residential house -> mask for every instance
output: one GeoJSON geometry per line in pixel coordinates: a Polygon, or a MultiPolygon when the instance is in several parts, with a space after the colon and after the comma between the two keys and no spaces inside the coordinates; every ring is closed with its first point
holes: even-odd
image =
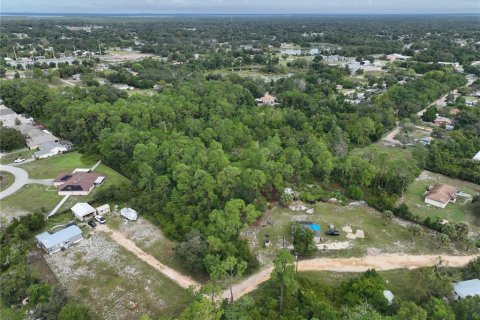
{"type": "Polygon", "coordinates": [[[456,202],[456,195],[457,189],[451,186],[443,184],[435,184],[434,186],[430,187],[428,191],[425,195],[425,203],[442,209],[446,207],[449,202],[456,202]]]}
{"type": "Polygon", "coordinates": [[[437,115],[437,116],[433,123],[438,126],[439,126],[443,125],[448,126],[446,125],[451,126],[453,125],[453,120],[449,118],[437,115]]]}
{"type": "Polygon", "coordinates": [[[461,112],[461,110],[457,108],[452,108],[449,112],[450,115],[456,115],[461,112]]]}
{"type": "Polygon", "coordinates": [[[89,220],[89,219],[93,218],[96,212],[96,209],[87,203],[76,203],[71,209],[71,210],[75,217],[81,221],[89,220]]]}
{"type": "Polygon", "coordinates": [[[55,142],[51,141],[53,142],[46,142],[42,144],[39,147],[39,151],[34,152],[34,157],[37,159],[42,159],[55,155],[66,152],[69,150],[68,145],[60,143],[61,142],[55,142]]]}
{"type": "Polygon", "coordinates": [[[78,226],[72,225],[57,232],[52,234],[45,232],[36,236],[37,247],[44,249],[47,253],[51,254],[61,250],[67,248],[73,244],[78,242],[83,239],[82,231],[78,226]]]}
{"type": "Polygon", "coordinates": [[[267,91],[264,96],[256,99],[254,100],[260,105],[267,105],[274,106],[279,104],[278,99],[274,96],[270,95],[267,91]]]}
{"type": "Polygon", "coordinates": [[[405,56],[400,54],[393,53],[395,54],[390,54],[386,56],[387,60],[390,61],[402,60],[406,60],[410,58],[409,56],[405,56]]]}
{"type": "Polygon", "coordinates": [[[462,299],[467,297],[471,297],[480,296],[480,280],[478,279],[470,279],[472,280],[462,281],[454,284],[453,294],[456,300],[457,299],[462,299]]]}
{"type": "Polygon", "coordinates": [[[478,151],[474,156],[472,159],[476,161],[480,161],[480,151],[478,151]]]}
{"type": "Polygon", "coordinates": [[[88,195],[93,189],[97,180],[101,175],[97,173],[91,172],[78,172],[76,173],[65,173],[61,174],[55,179],[53,183],[56,188],[57,186],[58,194],[61,195],[88,195]]]}

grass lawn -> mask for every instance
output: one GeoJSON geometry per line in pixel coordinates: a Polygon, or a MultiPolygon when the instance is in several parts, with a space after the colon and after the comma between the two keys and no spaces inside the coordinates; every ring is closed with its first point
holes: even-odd
{"type": "Polygon", "coordinates": [[[59,174],[65,172],[70,172],[77,168],[88,168],[94,165],[95,161],[91,159],[85,159],[80,153],[76,152],[72,152],[70,153],[62,154],[54,156],[44,159],[37,160],[20,166],[30,173],[29,174],[30,178],[38,179],[42,179],[55,178],[59,174]]]}
{"type": "Polygon", "coordinates": [[[0,160],[0,164],[10,164],[14,162],[14,160],[20,157],[26,159],[28,159],[32,157],[35,150],[31,150],[26,148],[24,149],[20,149],[4,155],[0,160]]]}
{"type": "Polygon", "coordinates": [[[475,216],[471,202],[465,203],[458,201],[455,203],[450,203],[443,209],[429,206],[424,203],[424,194],[429,186],[438,183],[444,183],[455,187],[471,195],[480,194],[480,186],[475,184],[456,179],[449,178],[440,174],[424,171],[407,189],[402,201],[407,204],[413,213],[418,215],[423,218],[430,217],[438,217],[453,222],[464,222],[468,224],[473,232],[480,232],[480,216],[475,216]]]}
{"type": "Polygon", "coordinates": [[[244,231],[242,235],[250,242],[261,263],[266,264],[273,260],[278,249],[282,247],[284,237],[287,248],[291,242],[291,227],[294,221],[313,221],[321,226],[321,235],[324,239],[326,244],[347,244],[349,248],[339,249],[317,250],[317,256],[342,257],[362,256],[369,253],[395,253],[428,254],[444,252],[453,252],[453,247],[443,248],[436,238],[425,229],[422,235],[414,239],[408,228],[407,223],[397,220],[387,222],[383,220],[379,212],[367,206],[343,206],[326,203],[319,203],[314,206],[314,214],[307,214],[303,211],[293,211],[287,208],[277,207],[266,212],[263,220],[259,224],[244,231]],[[358,228],[365,232],[365,239],[348,239],[345,232],[340,229],[347,225],[352,227],[354,234],[358,228]],[[331,223],[341,234],[337,237],[330,237],[323,235],[331,223]],[[271,244],[268,248],[264,246],[265,235],[269,235],[271,244]]]}
{"type": "Polygon", "coordinates": [[[54,208],[57,203],[61,200],[61,196],[58,196],[57,192],[53,189],[53,191],[47,191],[47,187],[42,185],[26,185],[14,194],[2,200],[1,203],[0,218],[9,220],[12,218],[17,217],[31,213],[40,212],[46,212],[54,208]]]}
{"type": "MultiPolygon", "coordinates": [[[[61,173],[70,172],[77,168],[90,168],[97,162],[93,159],[88,159],[77,152],[70,152],[72,153],[62,154],[50,157],[46,159],[37,160],[20,166],[22,168],[29,172],[29,177],[35,179],[43,179],[54,178],[61,173]]],[[[104,184],[106,186],[117,184],[124,182],[128,182],[128,179],[109,167],[103,164],[101,164],[95,171],[106,175],[107,178],[104,184]]]]}
{"type": "Polygon", "coordinates": [[[14,175],[8,172],[4,171],[0,171],[0,191],[2,191],[6,189],[10,186],[12,185],[15,180],[15,179],[14,175]]]}

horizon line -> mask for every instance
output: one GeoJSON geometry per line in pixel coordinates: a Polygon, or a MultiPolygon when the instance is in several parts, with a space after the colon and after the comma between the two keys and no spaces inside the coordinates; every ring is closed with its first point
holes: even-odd
{"type": "Polygon", "coordinates": [[[265,16],[278,15],[289,16],[300,15],[304,16],[306,15],[310,16],[321,15],[461,15],[480,16],[480,13],[464,12],[385,12],[381,13],[377,12],[334,12],[312,13],[253,13],[231,13],[227,12],[213,13],[199,13],[177,12],[169,13],[165,12],[151,13],[132,13],[110,12],[105,13],[93,12],[20,12],[16,11],[8,12],[0,12],[0,16],[7,15],[50,15],[120,15],[143,16],[172,15],[189,15],[193,16],[212,15],[228,15],[239,16],[246,15],[265,16]]]}

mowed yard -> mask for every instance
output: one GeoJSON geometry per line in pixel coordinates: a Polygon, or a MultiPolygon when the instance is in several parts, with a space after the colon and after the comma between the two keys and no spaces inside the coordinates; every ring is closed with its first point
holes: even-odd
{"type": "MultiPolygon", "coordinates": [[[[51,211],[62,198],[56,193],[56,188],[52,186],[35,185],[27,185],[14,194],[2,200],[2,205],[0,211],[0,219],[7,220],[26,214],[37,212],[47,213],[51,211]]],[[[91,168],[97,161],[86,159],[78,152],[72,152],[51,157],[46,159],[37,160],[18,166],[28,171],[30,178],[37,179],[53,179],[61,173],[66,172],[70,172],[77,168],[91,168]]],[[[66,203],[61,207],[59,211],[67,210],[77,202],[88,202],[92,200],[95,194],[99,189],[122,183],[129,183],[128,179],[106,165],[102,164],[94,171],[104,174],[106,177],[105,183],[101,186],[94,189],[90,195],[86,196],[78,196],[70,197],[66,203]]]]}
{"type": "Polygon", "coordinates": [[[357,204],[344,206],[327,203],[319,203],[309,207],[314,208],[314,214],[308,214],[304,211],[293,211],[287,208],[277,207],[267,211],[263,219],[254,227],[249,228],[242,233],[243,237],[247,239],[262,264],[268,264],[273,260],[278,249],[282,247],[284,242],[287,248],[292,243],[291,228],[295,221],[311,221],[321,226],[321,235],[324,239],[315,256],[324,257],[342,257],[363,256],[369,254],[392,253],[424,254],[441,253],[458,253],[463,248],[456,248],[454,244],[447,246],[441,245],[437,238],[437,234],[425,228],[420,236],[414,237],[408,228],[410,223],[397,219],[390,221],[384,220],[379,212],[365,205],[357,204]],[[354,234],[359,229],[364,231],[365,238],[348,239],[346,233],[341,230],[344,226],[350,226],[354,234]],[[326,236],[324,233],[332,223],[340,232],[340,236],[326,236]],[[344,247],[341,249],[324,249],[323,245],[344,247]],[[268,234],[271,243],[270,247],[265,247],[264,242],[268,234]]]}
{"type": "Polygon", "coordinates": [[[88,230],[86,238],[66,250],[50,255],[45,255],[45,259],[58,280],[68,289],[69,293],[76,297],[82,302],[88,304],[98,319],[110,319],[114,320],[139,319],[143,315],[148,315],[154,317],[171,318],[179,314],[190,301],[189,293],[123,248],[119,246],[104,233],[97,231],[88,230]]]}
{"type": "Polygon", "coordinates": [[[450,203],[443,209],[428,205],[424,203],[424,194],[429,186],[439,183],[447,184],[455,187],[462,191],[467,193],[473,196],[480,193],[480,186],[472,183],[456,179],[449,178],[440,174],[424,171],[407,189],[402,201],[407,204],[412,212],[418,215],[423,219],[428,217],[445,219],[454,223],[464,222],[468,224],[472,231],[480,232],[480,214],[474,214],[471,202],[465,203],[459,200],[455,203],[450,203]]]}

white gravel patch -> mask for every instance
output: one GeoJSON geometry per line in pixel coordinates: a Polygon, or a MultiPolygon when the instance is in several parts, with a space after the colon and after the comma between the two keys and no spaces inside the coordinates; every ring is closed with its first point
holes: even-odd
{"type": "Polygon", "coordinates": [[[121,224],[120,231],[126,235],[130,239],[135,242],[140,242],[144,244],[147,248],[152,246],[158,241],[164,239],[162,231],[144,219],[141,218],[136,221],[121,224]]]}

